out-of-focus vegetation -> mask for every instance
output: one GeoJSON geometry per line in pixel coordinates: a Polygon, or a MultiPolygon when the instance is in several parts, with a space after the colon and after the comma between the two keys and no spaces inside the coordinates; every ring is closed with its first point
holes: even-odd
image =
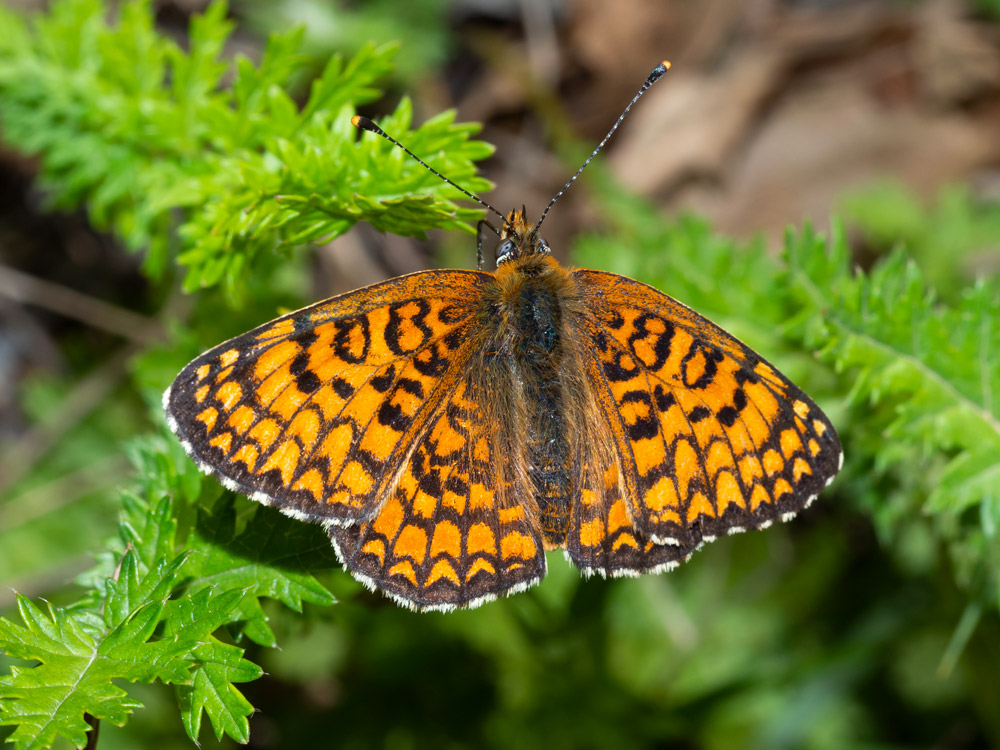
{"type": "MultiPolygon", "coordinates": [[[[26,420],[51,448],[3,491],[0,580],[33,583],[0,619],[0,646],[10,673],[0,678],[0,720],[20,748],[86,742],[87,716],[101,718],[100,747],[185,747],[249,741],[254,747],[729,747],[980,746],[1000,743],[1000,400],[1000,285],[974,256],[1000,247],[998,209],[955,187],[929,208],[900,188],[878,186],[843,197],[841,221],[824,234],[806,226],[788,233],[780,259],[758,242],[732,241],[693,216],[670,220],[596,168],[585,178],[604,226],[576,240],[572,262],[627,274],[669,291],[761,351],[822,404],[839,429],[848,459],[843,474],[814,508],[790,525],[715,542],[673,574],[630,580],[584,580],[557,554],[541,587],[468,613],[414,615],[363,589],[337,566],[324,532],[233,495],[199,473],[164,427],[158,395],[183,365],[201,350],[307,301],[309,249],[360,222],[414,237],[431,228],[466,228],[476,213],[451,202],[459,196],[387,144],[348,126],[354,107],[374,100],[398,57],[360,32],[384,21],[408,44],[406,23],[390,24],[382,10],[324,11],[352,32],[342,48],[353,57],[318,66],[299,55],[300,31],[274,35],[256,63],[222,54],[231,27],[222,4],[197,17],[183,45],[156,31],[147,3],[125,3],[110,26],[98,0],[60,0],[32,21],[0,8],[0,133],[8,147],[38,159],[39,180],[52,207],[85,209],[92,223],[143,256],[149,331],[112,357],[83,335],[67,339],[71,372],[24,383],[19,398],[26,420]],[[64,424],[85,383],[109,366],[99,407],[64,424]],[[286,92],[309,69],[319,74],[300,102],[286,92]],[[85,553],[97,562],[67,587],[66,574],[85,553]]],[[[471,190],[487,189],[474,164],[492,151],[446,113],[414,129],[406,99],[381,124],[437,168],[471,190]]],[[[26,447],[5,445],[0,482],[20,468],[26,447]]],[[[448,33],[425,14],[409,33],[448,33]]]]}

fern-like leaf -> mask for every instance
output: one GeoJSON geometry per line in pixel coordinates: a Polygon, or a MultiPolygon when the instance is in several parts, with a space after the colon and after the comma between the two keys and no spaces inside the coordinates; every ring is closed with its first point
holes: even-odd
{"type": "Polygon", "coordinates": [[[0,677],[0,723],[18,725],[10,740],[19,748],[49,747],[59,735],[82,748],[89,728],[85,714],[122,726],[130,713],[141,706],[112,680],[185,682],[190,668],[188,655],[198,640],[184,637],[161,639],[151,638],[183,562],[183,556],[163,560],[141,577],[136,553],[130,549],[121,560],[120,578],[109,583],[103,614],[90,611],[68,613],[49,604],[46,612],[24,597],[18,596],[17,603],[24,626],[0,618],[0,639],[7,654],[25,660],[37,660],[40,664],[32,668],[14,668],[9,676],[0,677]]]}
{"type": "MultiPolygon", "coordinates": [[[[812,322],[801,330],[807,343],[823,351],[825,358],[853,376],[852,393],[856,403],[868,402],[865,421],[854,425],[862,445],[873,452],[856,458],[882,473],[916,471],[921,487],[920,509],[934,520],[935,529],[948,545],[961,580],[995,605],[1000,603],[1000,431],[1000,295],[995,284],[981,281],[962,291],[955,305],[941,304],[916,265],[899,251],[887,257],[866,274],[849,270],[849,251],[839,230],[830,241],[808,230],[787,238],[790,301],[812,322]]],[[[910,503],[911,493],[885,496],[884,507],[873,509],[876,515],[898,517],[910,503]]],[[[884,531],[894,524],[882,523],[884,531]]]]}
{"type": "MultiPolygon", "coordinates": [[[[394,46],[365,45],[351,60],[329,59],[300,111],[288,91],[291,80],[307,63],[299,53],[301,30],[271,36],[259,66],[239,57],[230,62],[220,56],[231,29],[220,1],[191,22],[189,50],[154,31],[149,2],[124,2],[114,26],[104,22],[108,10],[100,0],[57,0],[49,14],[29,23],[12,11],[0,7],[0,126],[9,145],[40,157],[41,179],[54,205],[73,207],[85,203],[95,226],[115,232],[130,249],[146,251],[146,269],[155,276],[163,271],[174,252],[187,270],[185,286],[189,290],[225,282],[231,285],[261,252],[332,239],[363,219],[383,230],[420,237],[429,228],[466,229],[479,212],[454,203],[461,194],[374,138],[360,138],[350,122],[356,106],[378,98],[377,82],[390,72],[394,46]]],[[[475,176],[474,162],[491,154],[489,145],[469,140],[476,126],[455,124],[453,113],[445,113],[411,130],[412,108],[406,99],[383,124],[438,169],[474,192],[488,189],[489,183],[475,176]]]]}

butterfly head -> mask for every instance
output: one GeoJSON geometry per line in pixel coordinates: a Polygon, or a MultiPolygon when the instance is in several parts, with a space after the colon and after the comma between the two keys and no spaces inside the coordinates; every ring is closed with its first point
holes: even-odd
{"type": "MultiPolygon", "coordinates": [[[[355,115],[351,121],[356,127],[376,134],[399,148],[436,176],[474,201],[503,219],[500,235],[500,242],[496,250],[496,262],[498,267],[510,261],[526,257],[551,255],[549,246],[539,234],[540,226],[555,203],[575,181],[606,144],[636,102],[650,86],[662,77],[670,67],[669,61],[662,61],[650,73],[642,86],[602,140],[578,170],[552,198],[541,213],[538,222],[532,225],[526,220],[524,207],[512,210],[505,216],[483,199],[462,187],[433,168],[406,147],[387,134],[377,125],[366,117],[355,115]]],[[[482,268],[481,241],[479,245],[478,268],[482,268]]],[[[480,222],[480,230],[484,224],[495,230],[489,222],[480,222]]]]}
{"type": "Polygon", "coordinates": [[[530,223],[526,217],[525,209],[522,205],[522,209],[512,209],[505,218],[500,233],[500,242],[496,250],[496,263],[498,267],[507,262],[520,258],[532,255],[547,255],[551,252],[547,242],[538,235],[538,225],[530,223]]]}

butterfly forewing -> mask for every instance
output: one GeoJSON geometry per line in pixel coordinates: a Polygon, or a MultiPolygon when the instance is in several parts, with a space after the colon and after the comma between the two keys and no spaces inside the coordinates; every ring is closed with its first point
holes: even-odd
{"type": "Polygon", "coordinates": [[[841,447],[831,423],[812,401],[757,354],[700,315],[651,287],[614,274],[584,269],[573,273],[588,300],[593,317],[587,324],[593,345],[588,373],[597,386],[597,408],[603,412],[615,436],[630,513],[638,532],[654,543],[675,545],[686,551],[720,534],[767,526],[776,519],[785,520],[810,503],[838,471],[842,460],[841,447]]]}
{"type": "Polygon", "coordinates": [[[170,425],[194,460],[230,488],[300,518],[349,524],[371,515],[385,499],[425,422],[461,375],[465,354],[462,349],[475,308],[471,304],[488,275],[472,271],[417,273],[334,298],[279,318],[210,350],[185,367],[163,398],[170,425]]]}

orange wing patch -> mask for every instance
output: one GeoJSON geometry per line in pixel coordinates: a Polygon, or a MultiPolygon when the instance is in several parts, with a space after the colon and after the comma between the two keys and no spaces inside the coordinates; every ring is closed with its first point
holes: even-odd
{"type": "Polygon", "coordinates": [[[218,477],[225,486],[298,518],[346,524],[372,514],[388,495],[426,420],[463,370],[467,334],[474,308],[471,304],[488,275],[468,271],[431,272],[407,276],[334,298],[283,317],[210,350],[187,365],[163,398],[170,425],[200,468],[218,477]]]}
{"type": "Polygon", "coordinates": [[[542,540],[524,507],[533,500],[522,494],[518,499],[501,477],[500,461],[495,454],[497,428],[483,404],[484,390],[476,387],[477,375],[470,372],[437,411],[403,469],[395,492],[373,518],[353,526],[329,526],[329,533],[346,568],[371,589],[379,588],[404,606],[421,610],[448,610],[461,606],[474,606],[504,594],[518,592],[541,580],[547,572],[542,540]]]}
{"type": "Polygon", "coordinates": [[[629,505],[621,493],[618,472],[614,469],[606,472],[603,490],[584,489],[573,509],[573,519],[567,539],[566,554],[585,576],[596,574],[615,577],[637,576],[643,573],[656,573],[675,568],[690,557],[697,545],[691,544],[687,546],[655,543],[634,524],[630,516],[629,505]]]}
{"type": "Polygon", "coordinates": [[[813,500],[839,470],[843,454],[835,432],[822,412],[793,384],[750,349],[700,315],[651,287],[614,274],[588,270],[573,273],[587,293],[594,316],[589,333],[595,343],[587,377],[604,387],[597,387],[598,409],[605,415],[615,436],[631,516],[639,533],[658,545],[676,545],[679,552],[689,551],[721,534],[768,526],[776,519],[787,520],[813,500]]]}

